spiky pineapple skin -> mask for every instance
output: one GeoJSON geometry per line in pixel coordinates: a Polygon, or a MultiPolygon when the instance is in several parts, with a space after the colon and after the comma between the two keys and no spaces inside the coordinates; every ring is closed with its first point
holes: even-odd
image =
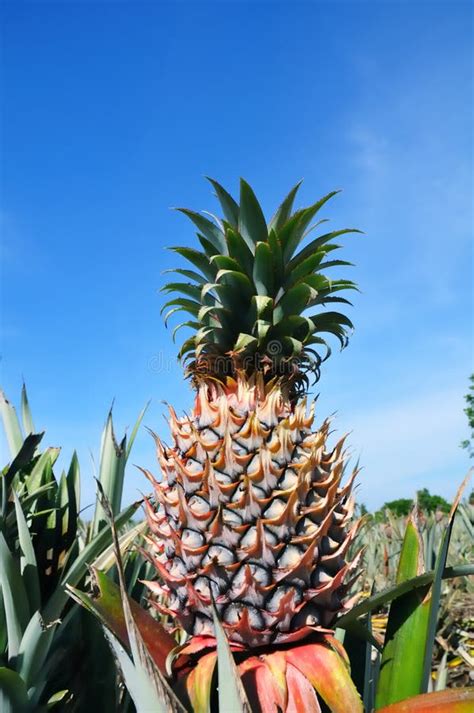
{"type": "Polygon", "coordinates": [[[358,524],[349,527],[353,511],[351,492],[355,469],[345,486],[341,486],[346,459],[343,438],[328,450],[329,420],[313,433],[314,403],[308,414],[306,401],[292,406],[281,382],[266,383],[257,376],[250,379],[241,376],[224,384],[208,380],[199,386],[192,414],[179,418],[170,408],[170,423],[173,445],[169,448],[156,437],[157,451],[162,473],[161,482],[145,470],[154,487],[154,499],[145,501],[150,532],[148,554],[162,580],[146,583],[155,596],[155,605],[192,635],[213,635],[212,602],[215,606],[230,640],[250,647],[286,643],[303,637],[310,631],[326,629],[341,608],[349,574],[357,562],[346,563],[345,556],[358,524]]]}

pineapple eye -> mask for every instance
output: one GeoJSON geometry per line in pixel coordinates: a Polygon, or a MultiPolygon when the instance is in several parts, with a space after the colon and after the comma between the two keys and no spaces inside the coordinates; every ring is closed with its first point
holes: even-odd
{"type": "Polygon", "coordinates": [[[341,527],[339,526],[337,527],[333,525],[329,530],[329,536],[333,542],[334,541],[339,546],[342,542],[344,538],[344,533],[341,527]]]}
{"type": "Polygon", "coordinates": [[[316,626],[320,624],[321,618],[321,613],[318,607],[310,603],[305,605],[301,611],[296,615],[292,621],[292,626],[299,628],[303,626],[316,626]]]}
{"type": "Polygon", "coordinates": [[[222,518],[224,524],[230,527],[237,527],[242,525],[243,521],[242,517],[237,513],[233,510],[225,508],[223,510],[222,518]]]}
{"type": "Polygon", "coordinates": [[[263,488],[259,485],[252,484],[251,489],[252,487],[252,494],[253,494],[255,498],[263,500],[267,497],[267,494],[264,488],[263,488]]]}
{"type": "Polygon", "coordinates": [[[167,559],[171,559],[175,555],[176,549],[175,551],[175,546],[172,540],[166,540],[164,546],[164,552],[166,556],[167,559]]]}
{"type": "Polygon", "coordinates": [[[239,484],[235,490],[231,498],[231,502],[235,503],[240,501],[245,493],[245,488],[243,484],[244,483],[239,483],[239,484]]]}
{"type": "Polygon", "coordinates": [[[281,516],[286,507],[287,503],[283,500],[279,498],[275,498],[275,499],[265,510],[263,514],[266,519],[275,519],[281,516]]]}
{"type": "Polygon", "coordinates": [[[278,543],[278,539],[275,534],[271,531],[265,526],[264,527],[264,532],[266,541],[268,545],[272,546],[276,546],[278,543]]]}
{"type": "Polygon", "coordinates": [[[284,549],[282,553],[278,559],[278,566],[285,569],[290,568],[298,564],[301,558],[303,553],[298,546],[289,544],[284,549]]]}
{"type": "Polygon", "coordinates": [[[327,555],[332,553],[336,551],[338,547],[338,543],[330,537],[324,536],[321,543],[321,551],[322,555],[327,555]]]}
{"type": "Polygon", "coordinates": [[[176,557],[172,562],[169,572],[173,577],[183,577],[187,574],[187,570],[183,561],[176,557]]]}
{"type": "Polygon", "coordinates": [[[209,513],[209,503],[203,498],[194,494],[188,501],[189,508],[196,514],[199,515],[203,515],[209,513]]]}
{"type": "Polygon", "coordinates": [[[297,534],[302,536],[309,535],[315,533],[319,526],[309,517],[303,517],[298,524],[296,528],[297,534]]]}
{"type": "Polygon", "coordinates": [[[182,541],[185,546],[195,549],[201,547],[205,542],[204,536],[200,533],[194,530],[190,529],[184,529],[182,535],[182,541]]]}
{"type": "Polygon", "coordinates": [[[270,572],[264,567],[257,563],[251,562],[243,565],[232,580],[232,585],[238,593],[245,583],[246,579],[246,568],[249,567],[252,578],[261,586],[267,586],[270,584],[271,576],[270,572]]]}
{"type": "Polygon", "coordinates": [[[216,480],[219,484],[223,485],[227,485],[232,483],[233,481],[232,477],[226,473],[223,472],[216,469],[214,469],[214,472],[216,480]]]}
{"type": "Polygon", "coordinates": [[[259,630],[263,630],[265,626],[264,620],[262,615],[257,608],[250,605],[246,605],[237,603],[231,603],[226,608],[224,612],[224,622],[230,624],[238,624],[242,617],[244,609],[248,612],[247,613],[250,625],[253,629],[259,630]]]}
{"type": "Polygon", "coordinates": [[[202,635],[214,635],[214,629],[212,621],[208,618],[200,615],[196,615],[194,622],[193,628],[193,632],[195,636],[202,635]]]}
{"type": "Polygon", "coordinates": [[[254,525],[247,530],[247,531],[242,538],[240,543],[241,547],[246,549],[250,548],[254,546],[257,540],[257,529],[254,525]]]}
{"type": "Polygon", "coordinates": [[[292,608],[301,602],[302,596],[299,590],[294,587],[286,585],[277,587],[267,600],[265,605],[268,610],[273,613],[277,612],[279,609],[283,598],[290,592],[292,592],[291,604],[292,608]]]}
{"type": "Polygon", "coordinates": [[[202,472],[203,468],[202,464],[195,460],[191,458],[187,458],[184,463],[184,465],[187,471],[192,474],[196,474],[202,472]]]}
{"type": "Polygon", "coordinates": [[[308,459],[308,455],[305,450],[297,446],[293,455],[292,459],[294,463],[303,463],[307,461],[308,459]]]}
{"type": "Polygon", "coordinates": [[[219,545],[211,545],[203,559],[203,564],[205,565],[214,562],[219,565],[224,566],[232,564],[235,562],[235,556],[233,552],[229,549],[223,546],[219,545]]]}
{"type": "Polygon", "coordinates": [[[277,488],[281,490],[287,490],[292,489],[296,486],[298,481],[298,477],[295,471],[289,468],[288,468],[284,474],[280,479],[277,484],[277,488]]]}
{"type": "Polygon", "coordinates": [[[219,586],[218,583],[205,577],[198,577],[195,581],[194,587],[198,593],[207,598],[211,598],[211,591],[212,593],[212,597],[215,598],[220,594],[219,586]]]}
{"type": "Polygon", "coordinates": [[[270,584],[271,576],[269,569],[264,567],[259,564],[251,562],[248,565],[250,568],[252,575],[259,585],[263,586],[267,586],[270,584]]]}
{"type": "Polygon", "coordinates": [[[210,428],[203,428],[200,433],[201,441],[205,443],[205,445],[217,445],[220,440],[219,436],[210,428]]]}
{"type": "Polygon", "coordinates": [[[316,567],[311,576],[311,584],[314,588],[325,584],[332,581],[333,577],[325,571],[323,567],[320,566],[316,567]]]}
{"type": "Polygon", "coordinates": [[[235,455],[245,455],[248,453],[248,449],[240,443],[237,441],[233,443],[232,448],[233,451],[235,455]]]}

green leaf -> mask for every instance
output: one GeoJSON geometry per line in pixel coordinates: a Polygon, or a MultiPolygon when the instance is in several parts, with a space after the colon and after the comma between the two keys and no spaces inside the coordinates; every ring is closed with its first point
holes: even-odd
{"type": "Polygon", "coordinates": [[[2,513],[4,518],[6,514],[11,484],[16,474],[28,465],[33,458],[37,447],[44,436],[44,432],[39,434],[31,434],[27,436],[19,451],[6,471],[1,477],[2,485],[2,513]]]}
{"type": "Polygon", "coordinates": [[[244,239],[238,232],[228,229],[226,233],[226,237],[230,256],[236,260],[248,277],[252,278],[253,272],[254,257],[253,252],[253,245],[251,250],[244,239]]]}
{"type": "Polygon", "coordinates": [[[8,639],[8,635],[6,621],[6,616],[3,599],[2,589],[0,585],[0,652],[5,652],[7,647],[8,639]]]}
{"type": "Polygon", "coordinates": [[[302,354],[303,348],[303,343],[299,340],[292,337],[283,337],[283,344],[285,348],[285,353],[291,356],[298,356],[302,354]]]}
{"type": "Polygon", "coordinates": [[[239,219],[239,206],[229,193],[216,181],[210,177],[206,177],[208,181],[212,184],[216,192],[216,195],[220,203],[226,219],[231,226],[237,228],[239,219]]]}
{"type": "Polygon", "coordinates": [[[30,620],[23,634],[19,648],[16,664],[16,669],[21,676],[29,690],[33,688],[38,679],[42,680],[41,673],[44,665],[47,660],[48,654],[54,638],[55,628],[53,625],[47,629],[39,611],[36,611],[30,620]]]}
{"type": "Polygon", "coordinates": [[[344,348],[348,342],[348,338],[345,328],[353,329],[353,325],[350,319],[338,312],[327,312],[308,316],[309,318],[314,325],[316,333],[330,333],[336,336],[339,340],[341,344],[341,348],[344,348]]]}
{"type": "Polygon", "coordinates": [[[197,233],[197,236],[206,256],[207,256],[209,260],[215,255],[218,254],[213,244],[203,236],[199,233],[197,233]]]}
{"type": "Polygon", "coordinates": [[[20,450],[24,441],[20,426],[15,409],[11,403],[6,398],[4,392],[0,389],[0,412],[2,417],[4,428],[12,459],[16,457],[20,450]]]}
{"type": "MultiPolygon", "coordinates": [[[[18,671],[29,687],[43,666],[48,654],[58,620],[68,599],[68,595],[65,589],[65,585],[77,586],[86,573],[88,565],[104,550],[109,546],[112,540],[112,534],[110,528],[103,528],[90,543],[84,547],[66,572],[50,598],[41,617],[38,612],[33,616],[24,635],[18,656],[19,662],[18,671]]],[[[115,520],[115,525],[118,531],[132,518],[141,502],[136,502],[125,508],[115,520]]]]}
{"type": "Polygon", "coordinates": [[[9,549],[3,533],[0,532],[0,570],[1,574],[0,583],[3,599],[8,637],[8,654],[10,660],[17,656],[22,636],[29,620],[29,606],[25,588],[18,566],[9,549]]]}
{"type": "Polygon", "coordinates": [[[210,262],[208,257],[203,253],[192,248],[182,247],[172,247],[170,249],[185,258],[200,270],[200,271],[207,280],[213,281],[215,273],[215,269],[210,262]]]}
{"type": "Polygon", "coordinates": [[[183,343],[177,355],[180,361],[185,355],[193,352],[196,345],[196,340],[195,336],[192,336],[183,343]]]}
{"type": "Polygon", "coordinates": [[[123,566],[118,538],[114,523],[112,510],[100,482],[98,482],[98,497],[106,516],[108,525],[111,531],[115,550],[116,563],[119,581],[119,595],[125,621],[131,655],[131,660],[125,654],[113,635],[105,628],[106,634],[112,647],[120,661],[126,684],[133,699],[138,713],[144,712],[152,706],[152,710],[177,711],[186,713],[184,709],[153,660],[148,650],[135,620],[126,589],[123,566]]]}
{"type": "MultiPolygon", "coordinates": [[[[376,710],[388,705],[418,694],[422,692],[422,683],[424,652],[428,626],[430,603],[430,585],[407,593],[391,603],[376,695],[375,706],[376,710]]],[[[412,514],[407,524],[399,561],[396,581],[398,585],[424,572],[423,544],[414,514],[412,514]]]]}
{"type": "Polygon", "coordinates": [[[239,232],[253,254],[254,247],[258,241],[266,242],[268,239],[268,231],[265,219],[260,205],[251,187],[243,178],[240,182],[240,197],[239,232]]]}
{"type": "Polygon", "coordinates": [[[295,314],[284,318],[276,325],[272,331],[272,336],[275,336],[281,339],[288,335],[306,343],[307,338],[314,332],[314,324],[307,317],[295,314]]]}
{"type": "Polygon", "coordinates": [[[305,234],[305,231],[314,217],[327,201],[340,191],[332,191],[312,205],[294,214],[294,220],[288,222],[284,230],[281,231],[280,238],[283,249],[283,254],[285,261],[289,260],[298,246],[305,234]]]}
{"type": "Polygon", "coordinates": [[[187,311],[182,308],[183,307],[177,306],[172,308],[168,311],[164,317],[164,322],[166,327],[168,325],[167,324],[172,315],[178,312],[183,311],[187,311]]]}
{"type": "Polygon", "coordinates": [[[372,660],[372,646],[379,651],[381,646],[378,640],[373,636],[370,615],[366,615],[363,621],[351,622],[346,629],[337,629],[336,638],[343,644],[350,661],[351,677],[359,693],[363,699],[364,711],[373,711],[374,685],[376,676],[374,670],[375,664],[372,660]],[[340,631],[344,635],[340,637],[337,636],[340,631]]]}
{"type": "Polygon", "coordinates": [[[261,295],[254,295],[252,299],[252,303],[255,310],[255,319],[261,319],[268,320],[272,318],[273,306],[273,298],[261,295]]]}
{"type": "Polygon", "coordinates": [[[348,305],[353,307],[353,303],[346,299],[341,297],[329,296],[326,294],[319,294],[317,298],[312,301],[314,307],[320,303],[323,307],[328,303],[339,303],[348,305]]]}
{"type": "Polygon", "coordinates": [[[20,568],[21,576],[25,585],[26,592],[29,604],[29,610],[33,612],[41,608],[41,600],[36,558],[30,533],[19,499],[15,491],[13,491],[13,495],[18,532],[18,537],[21,550],[20,568]]]}
{"type": "Polygon", "coordinates": [[[216,281],[222,283],[217,289],[223,305],[229,309],[234,313],[234,319],[236,315],[235,311],[242,302],[242,299],[250,299],[254,294],[252,283],[244,273],[231,270],[219,270],[216,276],[216,281]]]}
{"type": "Polygon", "coordinates": [[[224,270],[228,270],[240,272],[243,272],[242,268],[239,262],[235,258],[227,256],[219,255],[215,255],[210,258],[211,263],[215,264],[219,271],[224,270]]]}
{"type": "Polygon", "coordinates": [[[192,300],[184,298],[176,298],[169,301],[163,306],[162,311],[168,307],[174,307],[168,311],[164,317],[165,326],[167,322],[172,314],[179,311],[183,311],[188,313],[192,316],[197,318],[201,304],[192,300]]]}
{"type": "Polygon", "coordinates": [[[328,302],[335,301],[337,300],[331,299],[335,292],[351,289],[359,291],[357,285],[351,281],[345,280],[329,280],[321,275],[314,275],[304,279],[306,282],[315,288],[316,292],[316,296],[311,301],[309,306],[312,307],[318,304],[325,304],[328,302]],[[317,280],[326,280],[326,287],[317,287],[317,280]]]}
{"type": "Polygon", "coordinates": [[[319,267],[326,253],[324,250],[320,250],[309,256],[309,257],[302,261],[291,270],[287,266],[287,274],[286,285],[290,286],[295,284],[300,280],[314,273],[315,269],[319,267]]]}
{"type": "MultiPolygon", "coordinates": [[[[302,262],[315,253],[320,251],[322,247],[338,236],[351,233],[362,233],[362,231],[352,228],[354,229],[344,229],[330,232],[317,237],[301,250],[288,264],[288,271],[289,273],[294,269],[302,262]]],[[[334,248],[338,248],[340,246],[331,246],[334,248]]]]}
{"type": "Polygon", "coordinates": [[[218,688],[219,698],[219,711],[232,711],[232,713],[251,713],[251,708],[246,694],[225,633],[219,619],[214,605],[212,603],[212,610],[214,627],[217,645],[218,688]]]}
{"type": "MultiPolygon", "coordinates": [[[[418,588],[422,588],[432,583],[434,579],[434,569],[419,576],[387,588],[385,590],[365,599],[359,604],[355,606],[346,614],[345,614],[336,621],[337,627],[345,627],[346,624],[369,612],[376,610],[406,593],[418,588]]],[[[443,571],[442,579],[448,579],[467,576],[474,574],[474,564],[469,564],[452,567],[448,567],[443,571]]]]}
{"type": "Polygon", "coordinates": [[[196,226],[206,239],[210,242],[217,253],[222,254],[226,254],[227,248],[224,235],[220,228],[202,215],[186,208],[177,208],[177,210],[187,216],[196,226]]]}
{"type": "Polygon", "coordinates": [[[305,284],[300,284],[291,288],[285,293],[277,304],[274,313],[274,322],[275,324],[285,316],[294,315],[300,315],[307,308],[309,303],[315,292],[312,288],[305,284]]]}
{"type": "Polygon", "coordinates": [[[268,243],[264,242],[258,242],[255,249],[255,259],[253,271],[253,281],[258,295],[268,296],[274,294],[274,273],[272,252],[268,243]]]}
{"type": "Polygon", "coordinates": [[[21,407],[23,426],[24,431],[26,435],[33,434],[35,431],[31,412],[28,401],[25,383],[24,382],[22,386],[21,397],[21,407]]]}
{"type": "MultiPolygon", "coordinates": [[[[129,652],[130,642],[122,602],[120,588],[102,572],[93,566],[92,573],[97,593],[93,597],[72,587],[68,587],[70,596],[98,618],[100,622],[108,628],[120,642],[129,652]]],[[[165,630],[161,624],[136,602],[129,597],[128,599],[131,613],[145,645],[154,663],[164,675],[166,671],[166,661],[169,654],[176,645],[175,639],[165,630]]]]}
{"type": "MultiPolygon", "coordinates": [[[[147,524],[146,520],[144,520],[127,530],[118,538],[120,550],[123,557],[125,556],[134,541],[141,535],[145,534],[147,529],[147,524]]],[[[115,561],[114,544],[112,543],[100,553],[89,566],[89,569],[100,570],[101,574],[110,570],[113,566],[115,561]]]]}
{"type": "Polygon", "coordinates": [[[262,343],[265,341],[269,331],[272,326],[270,322],[263,320],[259,319],[254,323],[253,331],[256,332],[258,341],[262,343]]]}
{"type": "Polygon", "coordinates": [[[201,323],[190,320],[181,323],[174,327],[172,334],[172,338],[174,343],[176,342],[176,335],[179,330],[183,328],[188,328],[194,330],[192,331],[196,331],[200,328],[200,324],[201,323]]]}
{"type": "Polygon", "coordinates": [[[59,703],[64,700],[64,699],[67,695],[69,691],[67,689],[60,691],[59,691],[52,695],[48,700],[47,705],[47,709],[49,710],[53,708],[58,703],[59,703]]]}
{"type": "MultiPolygon", "coordinates": [[[[125,436],[119,445],[116,440],[113,426],[112,411],[110,411],[107,419],[105,428],[102,436],[100,460],[99,480],[111,505],[115,517],[120,510],[125,472],[126,456],[126,438],[125,436]]],[[[106,524],[106,519],[100,503],[97,499],[93,521],[92,532],[93,538],[106,524]]]]}
{"type": "Polygon", "coordinates": [[[181,293],[195,300],[199,300],[200,294],[201,286],[191,284],[187,283],[173,282],[172,283],[168,283],[162,287],[160,291],[165,292],[174,292],[181,293]]]}
{"type": "Polygon", "coordinates": [[[296,195],[298,190],[302,183],[301,179],[290,191],[278,208],[271,220],[268,227],[269,232],[273,229],[277,234],[290,217],[296,195]]]}
{"type": "Polygon", "coordinates": [[[322,262],[319,267],[320,271],[331,268],[337,266],[354,266],[354,263],[348,262],[350,261],[340,260],[332,260],[330,261],[322,262]]]}
{"type": "MultiPolygon", "coordinates": [[[[54,621],[59,617],[64,604],[67,600],[67,595],[64,588],[67,584],[72,586],[76,586],[85,574],[87,570],[88,565],[94,561],[96,557],[108,547],[112,541],[112,534],[109,528],[104,528],[85,546],[64,575],[61,583],[57,588],[45,607],[44,617],[47,622],[54,621]]],[[[115,526],[118,532],[132,518],[142,501],[137,501],[123,509],[121,513],[115,518],[115,526]]]]}
{"type": "Polygon", "coordinates": [[[240,333],[238,337],[237,341],[235,345],[235,351],[239,352],[240,351],[245,351],[251,347],[255,348],[258,344],[257,340],[254,336],[244,333],[240,333]]]}
{"type": "Polygon", "coordinates": [[[455,517],[463,492],[471,476],[472,470],[470,470],[460,487],[453,502],[449,515],[447,526],[441,541],[435,565],[431,601],[431,608],[429,614],[428,630],[426,638],[422,684],[422,692],[427,692],[431,673],[431,668],[433,649],[436,633],[441,595],[441,586],[443,574],[445,569],[449,546],[455,517]]]}
{"type": "Polygon", "coordinates": [[[53,467],[59,456],[61,449],[56,447],[48,447],[41,455],[38,459],[26,480],[28,491],[30,494],[43,485],[51,480],[54,480],[51,475],[53,467]]]}
{"type": "Polygon", "coordinates": [[[105,634],[121,672],[126,687],[135,706],[136,713],[174,713],[178,708],[170,707],[168,702],[161,694],[155,682],[151,671],[148,670],[146,663],[138,662],[138,664],[128,655],[124,648],[108,629],[104,629],[105,634]]]}
{"type": "Polygon", "coordinates": [[[27,713],[29,706],[28,693],[25,684],[19,675],[10,669],[5,667],[0,667],[0,709],[1,713],[27,713]]]}
{"type": "Polygon", "coordinates": [[[67,475],[67,479],[69,492],[69,500],[70,504],[74,503],[76,510],[75,518],[77,519],[78,510],[80,505],[80,467],[76,451],[74,451],[72,456],[71,461],[67,475]]]}
{"type": "Polygon", "coordinates": [[[269,230],[268,243],[272,254],[272,258],[275,274],[274,281],[275,279],[275,284],[281,284],[283,280],[285,265],[284,265],[282,249],[280,242],[274,230],[269,230]]]}
{"type": "Polygon", "coordinates": [[[188,278],[194,281],[199,284],[203,284],[206,280],[203,276],[194,271],[185,269],[177,268],[169,268],[171,269],[164,270],[162,274],[171,273],[175,273],[188,278]]]}
{"type": "Polygon", "coordinates": [[[148,401],[143,408],[140,413],[136,421],[132,430],[127,444],[126,449],[125,461],[127,461],[139,430],[146,412],[151,402],[152,401],[148,401]]]}
{"type": "MultiPolygon", "coordinates": [[[[161,314],[168,307],[176,306],[180,308],[184,311],[188,311],[191,315],[196,316],[201,306],[200,302],[193,300],[185,298],[179,298],[179,297],[167,301],[163,306],[161,310],[161,314]]],[[[165,315],[165,320],[167,318],[165,315]]]]}

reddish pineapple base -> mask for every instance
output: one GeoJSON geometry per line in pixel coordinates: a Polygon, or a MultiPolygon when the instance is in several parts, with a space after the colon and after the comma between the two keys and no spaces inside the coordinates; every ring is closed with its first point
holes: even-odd
{"type": "MultiPolygon", "coordinates": [[[[288,646],[272,647],[257,655],[252,655],[241,645],[231,644],[239,673],[253,713],[274,713],[279,710],[283,713],[321,713],[320,700],[324,701],[333,713],[362,713],[363,709],[361,700],[350,677],[349,662],[343,647],[332,635],[313,635],[314,641],[288,646]]],[[[178,689],[186,702],[190,704],[194,713],[207,713],[210,709],[211,696],[215,688],[213,681],[217,659],[214,638],[197,636],[180,650],[173,667],[179,684],[178,689]]]]}

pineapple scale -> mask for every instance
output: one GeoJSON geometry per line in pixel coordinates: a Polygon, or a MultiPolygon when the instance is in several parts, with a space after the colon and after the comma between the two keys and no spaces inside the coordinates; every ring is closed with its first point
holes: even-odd
{"type": "Polygon", "coordinates": [[[292,408],[278,382],[268,385],[257,379],[240,378],[225,385],[205,382],[199,387],[192,415],[179,418],[171,408],[170,419],[173,447],[167,447],[156,437],[157,453],[163,476],[161,482],[145,471],[154,488],[154,497],[145,501],[150,533],[148,554],[161,580],[148,583],[155,607],[179,622],[190,635],[214,635],[212,608],[213,601],[230,640],[253,647],[289,641],[312,629],[327,628],[343,605],[347,576],[357,562],[346,563],[345,555],[358,525],[349,526],[353,511],[351,491],[356,469],[345,486],[341,486],[345,463],[344,438],[328,451],[329,420],[313,433],[314,407],[308,414],[305,400],[292,408]]]}

